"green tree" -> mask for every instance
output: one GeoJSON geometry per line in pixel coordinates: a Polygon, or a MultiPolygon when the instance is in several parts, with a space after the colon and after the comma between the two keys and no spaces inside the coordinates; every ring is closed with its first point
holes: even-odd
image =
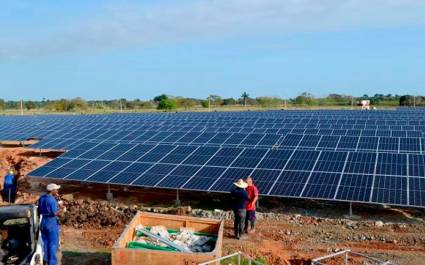
{"type": "Polygon", "coordinates": [[[153,98],[154,102],[158,103],[161,102],[161,101],[169,98],[167,95],[163,94],[160,95],[153,98]]]}
{"type": "Polygon", "coordinates": [[[167,98],[168,99],[162,99],[159,103],[157,108],[161,110],[172,110],[177,108],[177,105],[176,100],[167,98]]]}
{"type": "Polygon", "coordinates": [[[0,99],[0,110],[5,110],[6,108],[6,103],[4,99],[0,99]]]}
{"type": "Polygon", "coordinates": [[[37,107],[36,102],[32,101],[26,101],[25,100],[24,105],[27,110],[35,109],[37,107]]]}
{"type": "Polygon", "coordinates": [[[222,98],[220,96],[216,95],[210,95],[209,98],[211,102],[211,104],[215,106],[216,107],[221,105],[222,103],[222,98]]]}
{"type": "Polygon", "coordinates": [[[296,104],[305,105],[313,105],[315,101],[313,95],[307,92],[303,92],[303,93],[295,98],[295,102],[296,104]]]}
{"type": "Polygon", "coordinates": [[[186,110],[194,107],[198,104],[197,103],[194,99],[186,98],[181,98],[177,99],[177,105],[186,109],[186,110]]]}
{"type": "Polygon", "coordinates": [[[77,97],[77,98],[72,99],[70,103],[68,104],[70,105],[67,111],[73,111],[77,110],[79,111],[83,110],[87,110],[88,108],[87,102],[82,98],[81,97],[77,97]]]}
{"type": "Polygon", "coordinates": [[[223,104],[224,105],[228,106],[229,105],[236,105],[237,101],[233,98],[226,98],[222,100],[223,104]]]}
{"type": "Polygon", "coordinates": [[[241,96],[241,97],[243,101],[243,106],[245,107],[247,103],[247,99],[249,98],[249,94],[247,92],[243,92],[241,96]]]}
{"type": "Polygon", "coordinates": [[[281,105],[282,101],[280,98],[274,97],[257,97],[256,100],[259,105],[263,107],[269,108],[273,107],[277,107],[281,105]]]}

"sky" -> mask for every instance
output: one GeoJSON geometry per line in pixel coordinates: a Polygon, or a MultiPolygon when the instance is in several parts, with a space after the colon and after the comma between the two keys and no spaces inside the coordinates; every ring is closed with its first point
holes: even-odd
{"type": "Polygon", "coordinates": [[[0,5],[0,98],[11,100],[33,100],[81,97],[88,99],[138,98],[148,99],[163,93],[177,96],[205,98],[210,94],[237,98],[245,91],[252,97],[264,96],[293,97],[303,92],[309,92],[318,97],[333,93],[360,96],[364,94],[425,94],[425,0],[155,0],[93,0],[89,1],[77,0],[1,0],[0,5]]]}

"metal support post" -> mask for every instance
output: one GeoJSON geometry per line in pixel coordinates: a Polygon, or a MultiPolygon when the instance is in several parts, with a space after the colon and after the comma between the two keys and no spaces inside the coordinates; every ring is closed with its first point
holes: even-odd
{"type": "Polygon", "coordinates": [[[108,184],[108,190],[106,196],[107,199],[110,203],[113,199],[113,194],[110,189],[110,184],[108,184]]]}
{"type": "Polygon", "coordinates": [[[176,192],[176,197],[175,204],[176,206],[180,206],[181,204],[181,202],[179,196],[179,189],[177,189],[176,192]]]}
{"type": "Polygon", "coordinates": [[[352,217],[353,213],[352,212],[352,202],[349,202],[349,217],[352,217]]]}

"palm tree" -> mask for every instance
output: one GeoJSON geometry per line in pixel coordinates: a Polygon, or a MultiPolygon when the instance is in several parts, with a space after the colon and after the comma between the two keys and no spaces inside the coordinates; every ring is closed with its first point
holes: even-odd
{"type": "Polygon", "coordinates": [[[242,93],[241,97],[243,100],[243,104],[245,108],[246,105],[246,101],[248,97],[249,99],[249,94],[245,92],[243,92],[243,95],[242,93]]]}

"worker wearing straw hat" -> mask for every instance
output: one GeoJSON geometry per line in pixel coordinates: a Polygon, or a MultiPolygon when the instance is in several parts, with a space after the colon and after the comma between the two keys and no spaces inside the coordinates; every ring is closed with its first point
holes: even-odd
{"type": "Polygon", "coordinates": [[[234,220],[234,231],[236,239],[241,239],[243,235],[244,231],[244,225],[246,214],[246,204],[248,200],[248,194],[245,189],[249,186],[243,179],[239,179],[238,181],[234,183],[234,186],[231,192],[232,200],[233,204],[234,220]]]}

